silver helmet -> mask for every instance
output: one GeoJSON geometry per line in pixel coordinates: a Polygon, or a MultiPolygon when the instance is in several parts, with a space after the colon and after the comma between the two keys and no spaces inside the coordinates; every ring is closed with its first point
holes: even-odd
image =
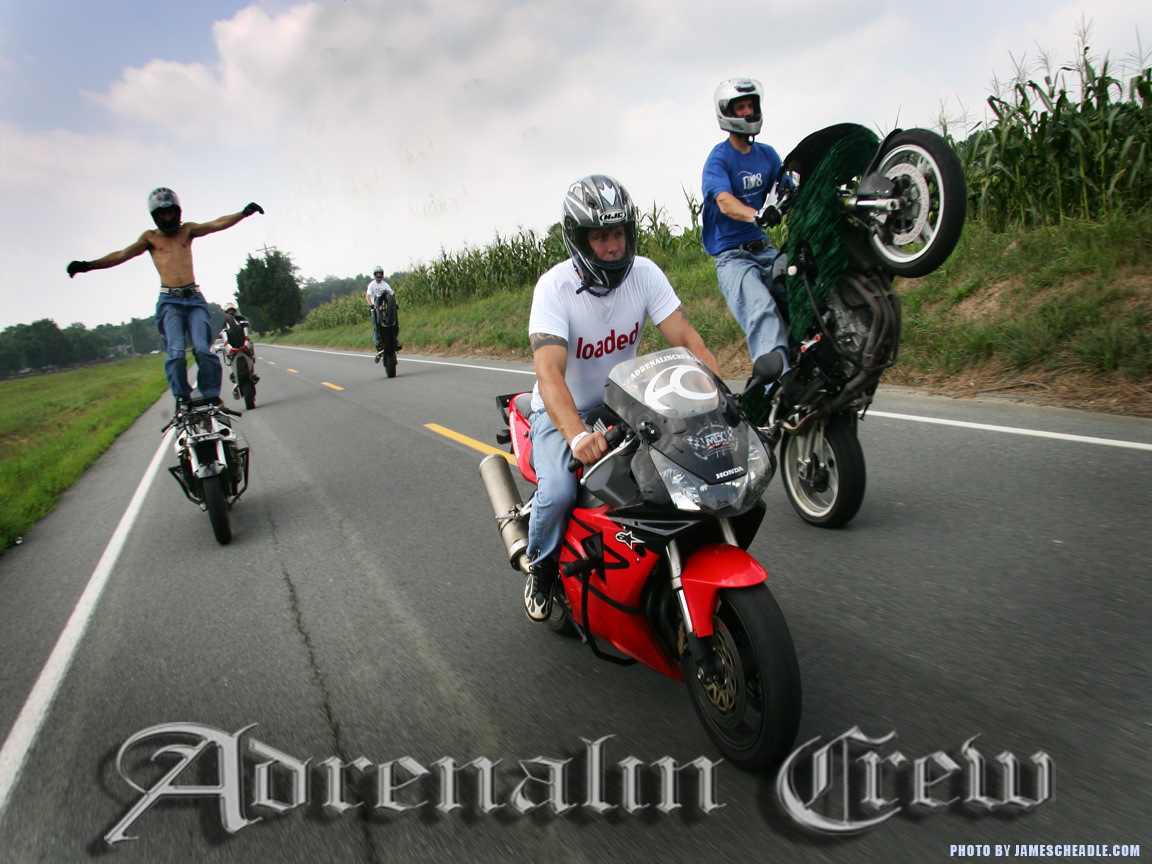
{"type": "Polygon", "coordinates": [[[763,96],[763,89],[759,80],[748,78],[731,78],[720,83],[715,91],[714,98],[717,116],[721,129],[743,135],[752,136],[759,134],[763,120],[762,108],[763,96]],[[737,117],[732,109],[732,102],[749,97],[753,98],[753,113],[743,118],[737,117]]]}
{"type": "Polygon", "coordinates": [[[384,272],[381,266],[377,266],[372,273],[374,277],[378,276],[383,278],[384,272]]]}
{"type": "Polygon", "coordinates": [[[165,187],[160,187],[153,190],[148,197],[148,208],[158,228],[165,233],[171,234],[177,231],[181,223],[181,206],[175,191],[165,187]],[[157,211],[175,207],[176,211],[175,217],[164,218],[158,215],[157,211]]]}
{"type": "Polygon", "coordinates": [[[583,276],[586,287],[598,286],[609,291],[620,285],[630,272],[635,259],[637,243],[637,210],[627,190],[614,179],[604,175],[589,175],[570,185],[563,202],[562,235],[565,246],[583,276]],[[624,227],[626,247],[624,256],[617,260],[604,260],[597,257],[589,243],[588,234],[593,229],[606,229],[624,227]]]}

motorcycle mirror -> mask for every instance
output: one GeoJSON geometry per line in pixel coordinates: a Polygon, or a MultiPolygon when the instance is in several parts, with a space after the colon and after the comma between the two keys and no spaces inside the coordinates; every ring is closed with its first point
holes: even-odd
{"type": "Polygon", "coordinates": [[[758,387],[763,387],[776,381],[783,372],[784,359],[780,352],[774,350],[757,358],[753,365],[753,374],[743,391],[742,396],[746,395],[758,387]]]}

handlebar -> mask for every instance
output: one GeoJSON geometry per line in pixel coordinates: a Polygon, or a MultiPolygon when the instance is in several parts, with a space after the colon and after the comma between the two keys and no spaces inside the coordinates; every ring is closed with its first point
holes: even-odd
{"type": "MultiPolygon", "coordinates": [[[[618,445],[624,438],[626,433],[623,427],[615,424],[604,433],[606,441],[610,449],[618,445]]],[[[582,463],[574,457],[568,461],[567,469],[570,473],[574,473],[584,466],[582,463]]]]}
{"type": "Polygon", "coordinates": [[[201,414],[209,416],[216,414],[224,414],[233,417],[239,418],[243,416],[242,412],[236,411],[223,405],[213,405],[209,404],[186,409],[176,414],[160,431],[162,435],[171,428],[184,420],[191,414],[201,414]]]}

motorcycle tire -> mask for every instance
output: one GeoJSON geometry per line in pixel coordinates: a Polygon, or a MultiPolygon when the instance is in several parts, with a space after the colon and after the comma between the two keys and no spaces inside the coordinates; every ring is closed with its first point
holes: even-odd
{"type": "Polygon", "coordinates": [[[397,362],[397,357],[395,352],[391,351],[385,351],[383,359],[386,375],[389,378],[393,378],[396,376],[397,362]]]}
{"type": "Polygon", "coordinates": [[[201,482],[203,494],[203,500],[209,516],[215,538],[220,545],[227,545],[232,540],[232,532],[230,522],[230,516],[224,492],[224,476],[218,475],[203,478],[201,482]]]}
{"type": "Polygon", "coordinates": [[[710,642],[723,670],[719,682],[707,685],[702,682],[690,654],[682,662],[683,673],[693,705],[711,740],[727,760],[748,771],[760,771],[780,763],[791,751],[799,726],[802,698],[800,675],[793,641],[783,615],[766,583],[747,587],[722,589],[713,621],[714,633],[710,642]]]}
{"type": "Polygon", "coordinates": [[[250,377],[245,377],[241,382],[239,386],[240,393],[242,397],[247,410],[253,410],[256,406],[256,391],[255,384],[250,377]]]}
{"type": "Polygon", "coordinates": [[[781,473],[785,490],[792,505],[803,520],[818,527],[839,528],[855,517],[864,498],[866,479],[864,455],[857,436],[853,415],[841,413],[815,423],[811,429],[797,435],[786,435],[782,443],[780,458],[781,473]],[[814,436],[812,456],[815,461],[808,471],[808,477],[803,476],[805,466],[803,460],[804,438],[814,436]]]}
{"type": "MultiPolygon", "coordinates": [[[[551,614],[546,624],[555,634],[568,638],[572,638],[578,636],[578,630],[565,603],[558,597],[554,597],[551,614]]],[[[557,593],[562,592],[563,588],[558,586],[557,593]]]]}
{"type": "Polygon", "coordinates": [[[912,278],[925,275],[937,269],[950,255],[959,239],[965,218],[967,201],[965,177],[959,158],[945,139],[933,132],[922,129],[911,129],[898,134],[890,141],[879,162],[877,173],[895,181],[900,194],[911,201],[911,206],[902,211],[890,213],[886,223],[870,235],[870,245],[883,265],[895,275],[912,278]]]}

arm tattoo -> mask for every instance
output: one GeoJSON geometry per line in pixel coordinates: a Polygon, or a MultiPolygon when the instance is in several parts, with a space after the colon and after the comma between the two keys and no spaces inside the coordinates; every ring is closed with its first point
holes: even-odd
{"type": "Polygon", "coordinates": [[[530,334],[530,341],[533,353],[541,348],[545,346],[554,345],[567,349],[568,345],[567,340],[557,336],[543,333],[530,334]]]}
{"type": "Polygon", "coordinates": [[[690,324],[687,314],[686,310],[683,305],[680,305],[677,310],[682,317],[685,324],[690,324]]]}

